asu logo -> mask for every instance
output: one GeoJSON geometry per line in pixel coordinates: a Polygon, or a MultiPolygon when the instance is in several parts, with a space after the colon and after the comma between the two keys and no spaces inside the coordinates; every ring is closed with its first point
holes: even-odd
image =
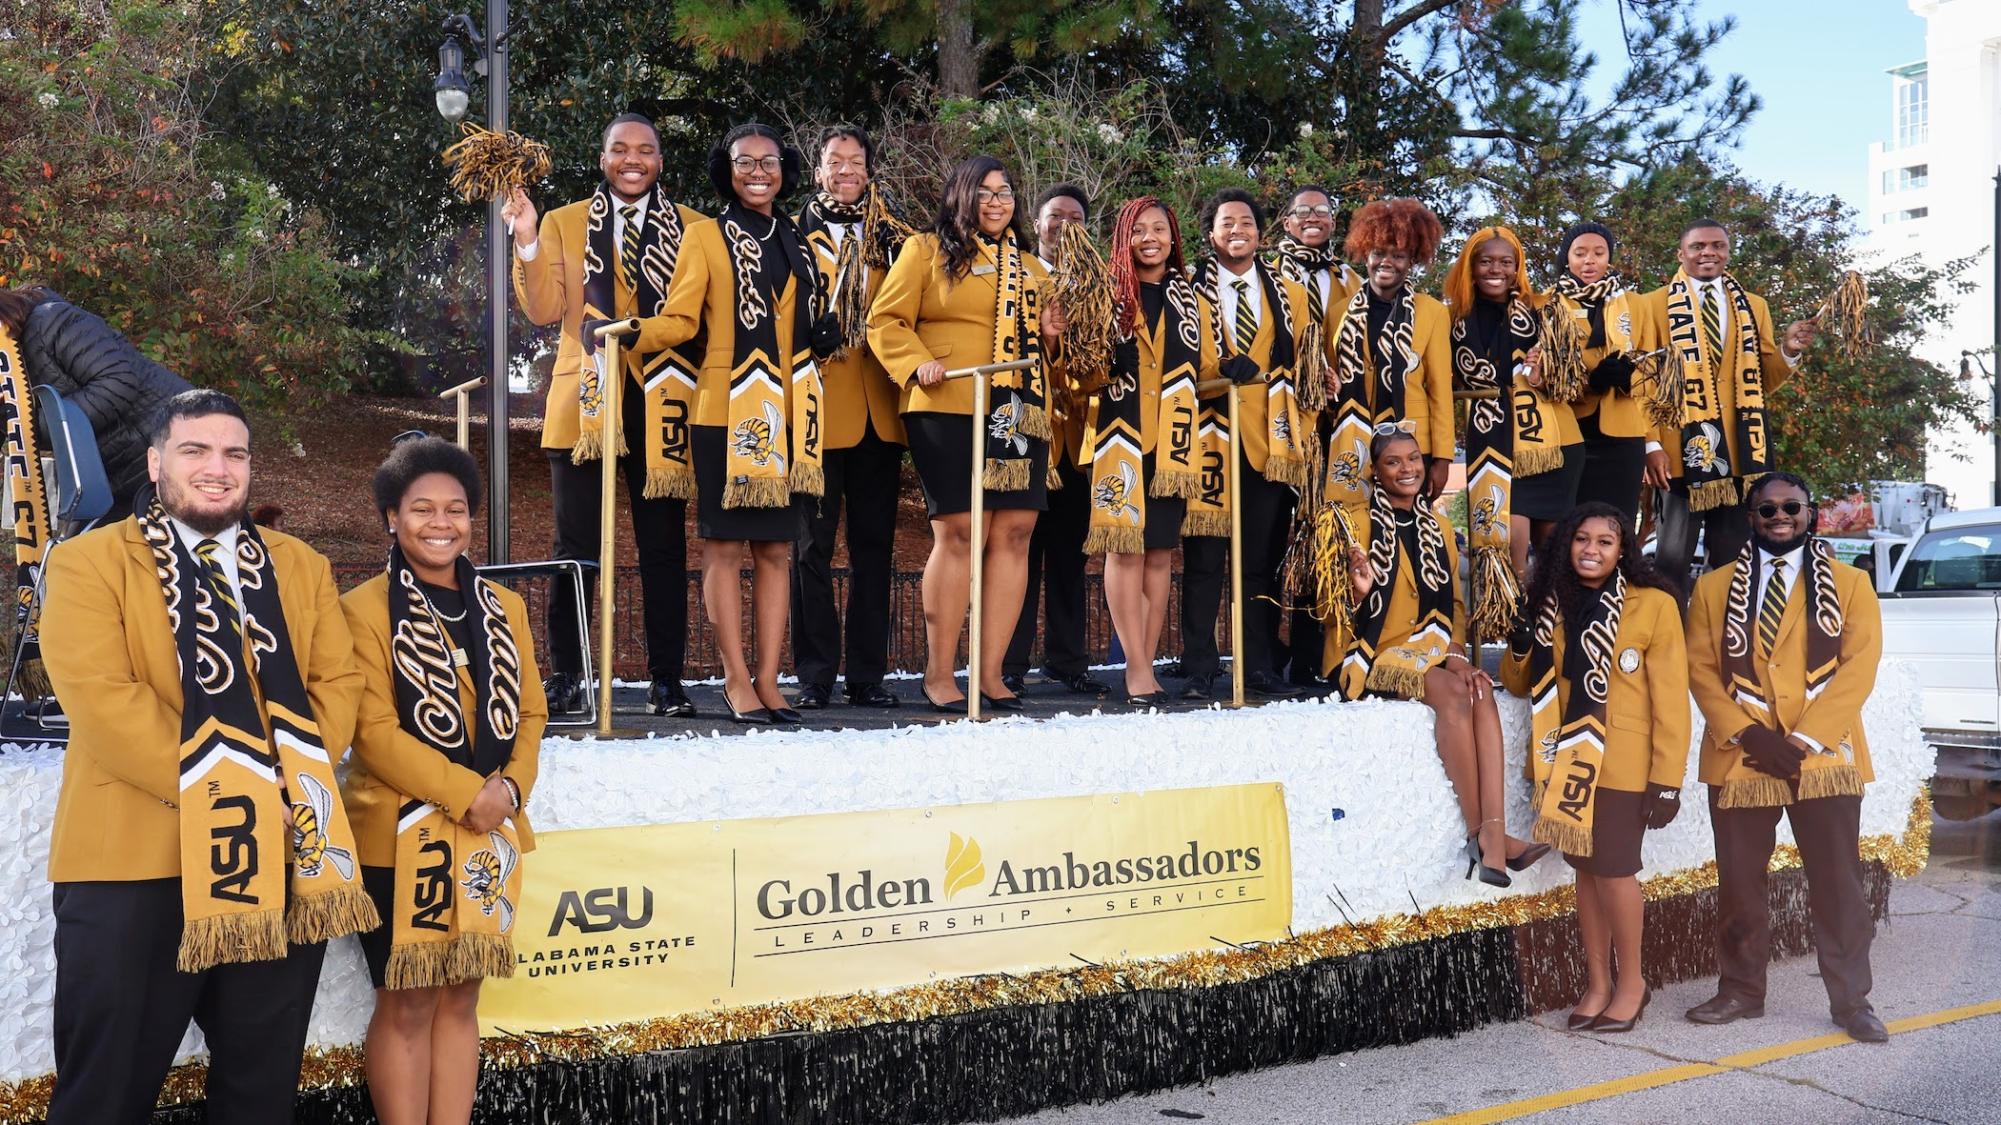
{"type": "Polygon", "coordinates": [[[290,805],[294,853],[299,876],[306,878],[319,877],[326,863],[331,863],[344,880],[354,878],[354,858],[351,851],[328,843],[326,832],[332,813],[332,794],[318,781],[308,774],[301,774],[298,779],[307,800],[290,805]]]}
{"type": "Polygon", "coordinates": [[[500,932],[505,933],[511,930],[514,912],[514,905],[505,895],[506,883],[518,863],[518,853],[512,844],[498,832],[490,832],[488,836],[493,848],[476,851],[462,866],[466,876],[460,884],[469,900],[476,902],[484,915],[491,916],[498,912],[500,932]]]}
{"type": "Polygon", "coordinates": [[[1496,485],[1489,485],[1489,495],[1476,502],[1471,513],[1471,521],[1475,532],[1484,535],[1494,533],[1498,528],[1499,511],[1502,498],[1500,486],[1496,485]]]}
{"type": "Polygon", "coordinates": [[[759,468],[777,462],[782,468],[784,457],[775,448],[776,435],[781,432],[782,422],[777,405],[767,400],[762,405],[763,417],[745,419],[737,424],[732,433],[732,452],[749,460],[759,468]]]}
{"type": "Polygon", "coordinates": [[[1723,434],[1712,422],[1701,422],[1697,435],[1690,439],[1684,452],[1684,462],[1690,470],[1721,473],[1727,472],[1727,460],[1722,454],[1723,434]]]}
{"type": "Polygon", "coordinates": [[[950,836],[946,860],[943,887],[945,895],[949,898],[961,890],[983,884],[986,874],[979,844],[974,838],[962,838],[953,832],[950,836]]]}
{"type": "Polygon", "coordinates": [[[1096,480],[1093,505],[1100,510],[1106,511],[1116,518],[1129,517],[1135,520],[1139,518],[1140,512],[1133,498],[1137,492],[1137,483],[1133,467],[1130,462],[1120,462],[1117,474],[1107,474],[1096,480]]]}
{"type": "Polygon", "coordinates": [[[1028,453],[1028,439],[1020,433],[1020,428],[1024,405],[1018,396],[1010,394],[1007,401],[994,408],[989,419],[989,435],[991,439],[1012,446],[1017,457],[1028,453]]]}

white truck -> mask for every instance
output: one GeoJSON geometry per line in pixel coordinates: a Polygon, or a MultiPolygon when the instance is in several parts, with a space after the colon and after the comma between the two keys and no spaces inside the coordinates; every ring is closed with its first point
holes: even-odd
{"type": "Polygon", "coordinates": [[[1923,728],[1939,752],[1932,794],[1936,811],[1947,819],[1971,819],[2001,805],[2001,507],[1934,514],[1887,571],[1879,566],[1877,576],[1884,627],[1884,658],[1909,662],[1923,688],[1923,728]]]}

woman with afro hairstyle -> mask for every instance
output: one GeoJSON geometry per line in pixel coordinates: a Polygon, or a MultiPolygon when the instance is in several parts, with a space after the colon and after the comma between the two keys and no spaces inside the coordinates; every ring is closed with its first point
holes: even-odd
{"type": "Polygon", "coordinates": [[[799,533],[802,506],[823,494],[821,382],[815,360],[837,351],[841,336],[836,318],[826,310],[821,275],[794,221],[777,205],[802,179],[802,158],[768,126],[752,123],[733,128],[709,153],[709,179],[725,205],[719,217],[689,227],[668,290],[663,315],[642,320],[640,350],[653,351],[705,336],[691,428],[699,533],[706,541],[703,557],[703,600],[725,669],[725,701],[734,720],[758,725],[801,720],[778,690],[777,675],[787,629],[792,545],[799,533]],[[757,666],[754,678],[743,646],[741,572],[747,557],[751,564],[757,666]]]}
{"type": "Polygon", "coordinates": [[[1615,505],[1587,501],[1560,520],[1534,565],[1525,613],[1512,634],[1501,674],[1507,689],[1533,703],[1528,764],[1536,800],[1535,839],[1558,847],[1577,874],[1578,923],[1586,956],[1588,987],[1568,1020],[1571,1031],[1629,1032],[1648,1000],[1641,962],[1643,901],[1637,877],[1644,830],[1664,827],[1677,815],[1692,731],[1688,663],[1678,597],[1641,551],[1630,519],[1615,505]]]}
{"type": "Polygon", "coordinates": [[[1328,455],[1329,500],[1352,504],[1360,495],[1371,433],[1376,424],[1409,420],[1415,424],[1414,436],[1427,460],[1425,495],[1433,500],[1442,492],[1455,449],[1449,346],[1450,319],[1439,301],[1417,292],[1412,275],[1432,261],[1442,237],[1442,224],[1431,210],[1413,198],[1371,201],[1355,215],[1344,247],[1349,257],[1363,263],[1363,283],[1348,301],[1335,335],[1328,409],[1334,413],[1328,455]]]}
{"type": "Polygon", "coordinates": [[[982,154],[962,162],[948,175],[934,229],[908,239],[884,280],[869,317],[869,346],[902,389],[902,407],[913,462],[923,485],[935,540],[921,583],[928,641],[923,693],[935,711],[959,714],[966,705],[955,681],[956,653],[970,603],[971,550],[982,550],[985,576],[982,613],[982,683],[970,685],[994,711],[1019,711],[1023,704],[1003,683],[1004,659],[1025,597],[1030,539],[1047,497],[1050,424],[1043,350],[1053,348],[1064,326],[1059,308],[1041,303],[1049,275],[1021,229],[1016,182],[999,160],[982,154]],[[973,492],[966,456],[977,425],[984,433],[984,543],[972,543],[970,511],[973,492]],[[945,380],[947,370],[1022,360],[1038,360],[1030,368],[988,375],[988,415],[974,419],[974,388],[969,378],[945,380]]]}

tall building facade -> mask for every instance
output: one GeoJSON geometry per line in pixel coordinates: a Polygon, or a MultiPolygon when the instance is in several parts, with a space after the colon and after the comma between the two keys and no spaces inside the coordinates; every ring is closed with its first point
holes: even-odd
{"type": "MultiPolygon", "coordinates": [[[[1915,253],[1933,267],[1986,248],[1968,276],[1977,288],[1959,298],[1948,323],[1934,331],[1922,350],[1923,357],[1957,371],[1964,352],[1991,348],[1995,342],[1994,247],[1997,237],[1997,172],[2001,172],[2001,0],[1907,0],[1912,13],[1926,22],[1926,58],[1890,69],[1890,139],[1870,147],[1865,247],[1880,263],[1915,253]]],[[[1928,447],[1926,480],[1949,489],[1958,508],[1980,507],[1996,503],[1996,459],[1992,435],[1963,426],[1933,432],[1928,447]]],[[[1981,375],[1981,365],[2001,376],[2001,357],[1989,355],[1971,363],[1972,374],[1990,401],[1998,401],[1992,381],[1981,375]]]]}

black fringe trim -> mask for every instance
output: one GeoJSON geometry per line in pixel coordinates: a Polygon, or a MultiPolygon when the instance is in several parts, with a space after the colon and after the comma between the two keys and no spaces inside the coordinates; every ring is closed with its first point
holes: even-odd
{"type": "MultiPolygon", "coordinates": [[[[1585,983],[1574,919],[1468,933],[1309,965],[1252,981],[1200,989],[1137,992],[1062,1004],[1000,1009],[939,1019],[574,1063],[551,1063],[484,1073],[473,1121],[479,1125],[795,1125],[908,1125],[995,1120],[1055,1107],[1204,1082],[1219,1076],[1332,1054],[1455,1034],[1573,1004],[1585,983]]],[[[1713,890],[1647,904],[1646,975],[1655,986],[1714,974],[1716,894],[1713,890]]],[[[1773,958],[1799,955],[1812,949],[1804,873],[1793,868],[1771,876],[1773,958]]],[[[375,1121],[364,1086],[312,1091],[301,1096],[294,1119],[300,1125],[361,1125],[375,1121]]],[[[1863,865],[1872,918],[1886,917],[1891,879],[1880,863],[1863,865]]],[[[158,1112],[154,1125],[193,1125],[205,1119],[201,1105],[158,1112]]]]}

